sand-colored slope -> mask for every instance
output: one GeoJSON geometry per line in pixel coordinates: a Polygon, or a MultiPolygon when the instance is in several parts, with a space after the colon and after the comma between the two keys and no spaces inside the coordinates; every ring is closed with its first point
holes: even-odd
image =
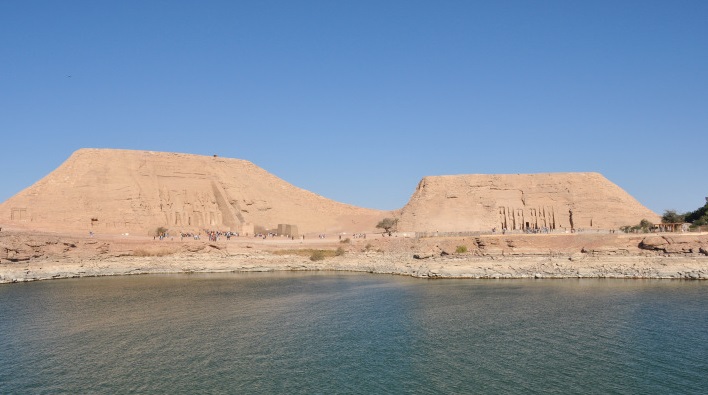
{"type": "Polygon", "coordinates": [[[398,228],[403,231],[438,232],[491,230],[496,229],[522,230],[528,228],[548,228],[553,230],[576,229],[617,229],[622,226],[638,224],[643,218],[655,223],[660,222],[659,216],[645,207],[619,187],[598,173],[547,173],[538,174],[483,175],[479,174],[448,176],[435,176],[423,178],[407,205],[401,210],[398,228]]]}
{"type": "Polygon", "coordinates": [[[292,185],[245,160],[161,152],[103,149],[80,149],[57,169],[36,183],[0,205],[0,221],[26,228],[60,231],[91,231],[109,233],[139,232],[145,234],[163,225],[174,232],[213,229],[240,231],[251,226],[275,229],[280,224],[296,225],[300,233],[327,233],[372,231],[379,220],[386,216],[387,212],[356,207],[336,202],[292,185]]]}

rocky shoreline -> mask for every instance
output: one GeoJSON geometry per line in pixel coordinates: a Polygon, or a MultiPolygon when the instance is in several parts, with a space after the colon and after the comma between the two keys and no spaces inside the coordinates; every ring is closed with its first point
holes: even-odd
{"type": "Polygon", "coordinates": [[[522,235],[498,237],[409,239],[384,238],[341,242],[315,243],[259,242],[244,240],[229,243],[221,242],[158,243],[150,240],[99,239],[51,235],[0,234],[0,283],[15,283],[51,279],[121,275],[182,273],[266,272],[273,271],[345,271],[403,275],[425,279],[456,278],[509,279],[514,278],[604,278],[708,280],[708,235],[635,236],[557,235],[532,236],[522,235]],[[305,248],[340,249],[342,254],[314,262],[299,250],[305,248]],[[470,249],[462,253],[454,247],[464,246],[470,249]]]}

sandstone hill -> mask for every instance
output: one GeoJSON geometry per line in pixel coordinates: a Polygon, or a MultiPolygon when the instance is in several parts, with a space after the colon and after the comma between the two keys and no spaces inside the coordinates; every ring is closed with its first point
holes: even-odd
{"type": "Polygon", "coordinates": [[[294,186],[245,160],[185,154],[109,149],[80,149],[57,169],[36,183],[0,205],[0,224],[13,225],[21,228],[56,231],[108,233],[152,234],[158,227],[165,227],[173,232],[187,232],[205,229],[226,230],[247,233],[265,229],[274,230],[284,224],[280,231],[295,234],[373,231],[378,221],[390,213],[342,204],[294,186]]]}
{"type": "Polygon", "coordinates": [[[423,178],[407,205],[400,211],[398,229],[402,231],[434,232],[489,231],[493,229],[524,230],[528,229],[571,230],[616,229],[625,225],[637,225],[643,218],[655,223],[660,222],[660,217],[645,207],[619,187],[598,173],[548,173],[544,174],[533,174],[433,176],[423,178]]]}
{"type": "Polygon", "coordinates": [[[625,225],[634,225],[643,219],[659,223],[660,217],[643,206],[619,187],[597,173],[577,173],[434,176],[423,178],[407,205],[396,213],[356,207],[336,202],[292,185],[245,160],[162,152],[101,149],[82,149],[77,151],[61,166],[38,182],[0,205],[0,224],[27,229],[67,232],[152,235],[159,226],[175,232],[193,232],[205,229],[229,230],[245,234],[268,230],[289,235],[313,233],[372,232],[380,219],[392,216],[399,218],[398,230],[408,232],[458,232],[471,231],[547,229],[553,231],[616,229],[625,225]]]}

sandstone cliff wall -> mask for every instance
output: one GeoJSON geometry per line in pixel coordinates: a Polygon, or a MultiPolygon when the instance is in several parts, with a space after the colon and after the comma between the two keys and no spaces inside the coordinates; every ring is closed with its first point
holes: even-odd
{"type": "Polygon", "coordinates": [[[103,149],[81,149],[75,153],[61,166],[38,182],[0,205],[0,221],[24,227],[49,230],[113,233],[135,232],[146,234],[163,225],[174,232],[210,229],[239,231],[257,228],[276,229],[279,224],[293,224],[303,233],[312,232],[371,231],[386,212],[361,208],[336,202],[292,185],[245,160],[172,153],[103,149]]]}
{"type": "MultiPolygon", "coordinates": [[[[209,229],[228,230],[250,234],[261,229],[273,230],[286,223],[299,234],[315,233],[372,232],[379,220],[394,213],[357,207],[336,202],[292,185],[245,160],[173,153],[103,149],[83,149],[76,152],[61,166],[38,182],[0,205],[0,223],[28,229],[106,233],[150,234],[160,227],[166,227],[174,233],[209,229]]],[[[623,190],[598,173],[555,173],[544,174],[435,176],[423,178],[407,205],[395,214],[399,218],[398,229],[402,231],[437,232],[544,229],[554,230],[589,229],[616,229],[625,225],[634,225],[644,218],[659,223],[660,217],[643,206],[623,190]]]]}
{"type": "Polygon", "coordinates": [[[655,223],[660,222],[660,217],[645,207],[619,187],[598,173],[548,173],[538,174],[437,176],[423,178],[407,205],[401,210],[398,229],[402,231],[435,232],[476,231],[498,229],[519,230],[547,228],[551,230],[592,229],[617,229],[622,226],[638,224],[643,218],[655,223]]]}

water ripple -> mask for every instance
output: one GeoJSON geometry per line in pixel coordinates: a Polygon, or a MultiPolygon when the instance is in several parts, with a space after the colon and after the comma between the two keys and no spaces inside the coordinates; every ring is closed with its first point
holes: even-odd
{"type": "Polygon", "coordinates": [[[349,274],[287,273],[227,275],[151,276],[56,281],[0,287],[0,393],[296,393],[319,394],[344,393],[438,393],[582,394],[703,393],[708,386],[708,311],[708,284],[695,282],[598,280],[428,281],[398,277],[349,274]]]}

